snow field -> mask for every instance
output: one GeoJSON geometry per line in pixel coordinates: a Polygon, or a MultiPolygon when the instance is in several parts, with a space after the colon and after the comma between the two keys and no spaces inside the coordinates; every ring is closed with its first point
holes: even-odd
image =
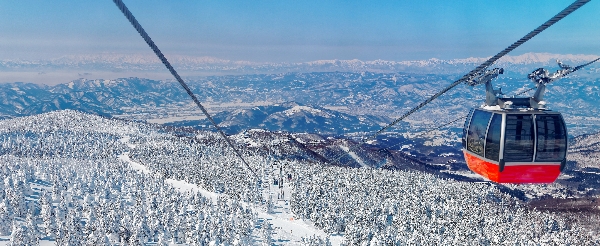
{"type": "Polygon", "coordinates": [[[292,206],[294,213],[303,218],[313,221],[317,227],[322,228],[328,233],[344,232],[346,243],[350,245],[360,245],[366,242],[376,245],[385,245],[403,243],[427,245],[453,245],[460,244],[475,245],[520,244],[524,245],[549,244],[577,244],[598,243],[598,237],[568,221],[573,219],[559,214],[530,210],[515,199],[501,192],[492,185],[484,183],[468,183],[441,179],[429,174],[366,168],[355,169],[351,168],[325,167],[319,170],[303,170],[295,184],[292,200],[292,206]]]}
{"type": "MultiPolygon", "coordinates": [[[[0,158],[0,175],[3,179],[0,195],[0,235],[3,240],[11,239],[10,245],[35,245],[39,243],[63,245],[142,245],[164,245],[168,243],[197,245],[203,242],[220,245],[224,242],[234,245],[252,245],[252,232],[258,220],[252,211],[244,208],[239,202],[223,196],[214,201],[197,192],[175,192],[175,188],[162,178],[131,168],[131,162],[127,162],[127,146],[121,141],[123,133],[118,131],[114,134],[92,131],[78,131],[84,125],[97,123],[103,119],[83,119],[79,121],[65,121],[64,127],[54,128],[46,124],[32,124],[30,128],[18,128],[24,124],[46,117],[48,121],[55,121],[74,113],[70,111],[20,119],[26,122],[8,122],[17,129],[13,131],[4,131],[1,135],[3,152],[0,158]]],[[[88,129],[109,129],[111,125],[122,123],[117,121],[107,121],[108,124],[88,129]]],[[[130,134],[143,133],[147,128],[133,129],[130,134]]]]}
{"type": "MultiPolygon", "coordinates": [[[[246,203],[245,206],[250,208],[256,213],[259,220],[266,221],[272,226],[273,232],[272,238],[277,244],[292,245],[302,245],[303,238],[309,238],[312,236],[317,235],[324,238],[328,236],[327,234],[313,226],[309,222],[294,218],[295,216],[290,212],[289,203],[282,195],[273,205],[273,210],[265,212],[264,207],[246,203]]],[[[167,182],[180,191],[185,192],[198,192],[204,196],[214,201],[223,196],[184,181],[171,179],[166,179],[167,182]]],[[[269,184],[269,189],[263,193],[265,199],[271,198],[279,192],[275,190],[282,191],[289,196],[291,190],[288,182],[285,182],[279,190],[277,185],[269,184]]],[[[125,154],[119,156],[128,162],[133,169],[148,172],[148,169],[140,164],[132,161],[125,154]]],[[[126,137],[120,140],[132,147],[136,146],[129,143],[129,138],[126,137]]],[[[339,245],[342,239],[339,235],[334,241],[333,245],[339,245]]],[[[278,173],[278,168],[271,168],[271,170],[266,170],[267,172],[278,173]]]]}
{"type": "Polygon", "coordinates": [[[259,177],[252,177],[240,161],[215,133],[197,132],[193,137],[179,136],[153,125],[108,119],[72,111],[60,111],[41,115],[0,121],[0,208],[0,240],[0,244],[22,245],[27,244],[90,245],[164,245],[168,243],[186,245],[382,245],[410,244],[431,245],[494,245],[503,244],[526,245],[579,245],[600,244],[598,236],[572,222],[577,214],[560,214],[530,210],[492,185],[481,183],[467,183],[441,179],[429,174],[366,168],[342,168],[305,161],[294,155],[294,147],[281,139],[273,139],[277,144],[256,140],[261,146],[242,149],[243,154],[259,177]]]}
{"type": "MultiPolygon", "coordinates": [[[[303,240],[314,236],[318,240],[326,238],[327,234],[315,227],[309,222],[301,220],[295,220],[295,216],[284,198],[277,198],[280,189],[270,182],[279,170],[271,164],[276,162],[271,159],[255,155],[247,156],[247,159],[254,170],[259,170],[265,176],[261,178],[261,186],[249,181],[253,180],[233,153],[227,152],[228,148],[220,143],[217,148],[206,145],[197,145],[196,139],[212,139],[205,135],[190,139],[181,139],[166,135],[147,141],[141,141],[131,153],[134,160],[145,164],[153,172],[166,174],[169,181],[185,189],[200,189],[205,196],[225,196],[241,198],[242,202],[255,212],[262,223],[258,231],[262,231],[265,220],[271,227],[272,231],[270,237],[276,245],[304,245],[303,240]],[[199,188],[206,184],[205,188],[199,188]],[[271,205],[272,211],[268,210],[271,205]]],[[[288,182],[284,182],[282,189],[289,199],[291,190],[288,182]]],[[[259,232],[262,241],[256,241],[264,243],[266,237],[264,232],[259,232]]],[[[205,133],[215,139],[219,139],[219,137],[211,133],[205,133]]],[[[242,139],[242,143],[247,143],[247,139],[242,139]]],[[[289,165],[300,165],[298,162],[289,165]]]]}
{"type": "MultiPolygon", "coordinates": [[[[301,245],[303,237],[324,233],[304,222],[288,220],[294,217],[287,208],[270,215],[260,202],[264,198],[257,196],[249,196],[244,203],[223,192],[224,185],[220,183],[210,187],[222,191],[217,193],[180,179],[166,178],[169,173],[152,172],[149,168],[129,156],[137,154],[134,150],[150,139],[164,138],[172,140],[170,135],[150,130],[147,125],[127,122],[109,121],[93,116],[87,119],[70,110],[38,116],[25,118],[23,122],[8,122],[13,129],[1,133],[3,152],[0,158],[8,187],[2,195],[5,210],[0,210],[3,220],[0,224],[6,228],[2,233],[0,245],[25,244],[65,245],[74,244],[113,245],[138,244],[151,245],[174,244],[197,245],[204,243],[214,245],[249,245],[264,244],[266,238],[276,239],[273,244],[301,245]],[[129,132],[118,131],[112,134],[104,130],[121,123],[134,125],[129,132]],[[16,214],[11,204],[18,204],[19,197],[26,199],[16,214]],[[59,128],[44,121],[61,122],[59,128]],[[86,131],[82,125],[95,125],[86,131]],[[59,120],[73,116],[73,121],[59,120]]],[[[221,147],[218,142],[216,147],[206,147],[217,152],[209,160],[214,161],[230,160],[231,156],[219,156],[221,147]]],[[[255,188],[250,189],[256,194],[261,191],[255,188]]]]}

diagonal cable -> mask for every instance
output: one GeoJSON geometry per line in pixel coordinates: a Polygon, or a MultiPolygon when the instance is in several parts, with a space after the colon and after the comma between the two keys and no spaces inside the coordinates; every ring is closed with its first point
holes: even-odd
{"type": "Polygon", "coordinates": [[[205,108],[199,101],[188,86],[178,74],[152,40],[132,14],[122,1],[123,0],[113,0],[113,1],[133,26],[143,38],[149,46],[179,83],[185,90],[199,108],[217,130],[230,147],[232,148],[235,153],[242,161],[251,173],[257,178],[258,178],[257,174],[254,171],[249,165],[228,137],[217,124],[205,108]]]}
{"type": "MultiPolygon", "coordinates": [[[[464,81],[467,81],[488,67],[502,57],[518,47],[557,22],[592,0],[577,0],[549,20],[526,35],[508,47],[503,50],[480,65],[447,87],[438,92],[429,98],[381,129],[371,136],[363,139],[360,143],[351,148],[349,151],[356,149],[369,140],[376,139],[376,137],[404,119],[417,111],[429,103],[464,81]]],[[[334,162],[338,161],[343,155],[341,155],[332,161],[334,162]]]]}
{"type": "Polygon", "coordinates": [[[600,58],[598,58],[594,60],[589,62],[575,67],[572,72],[574,72],[580,69],[593,63],[599,60],[600,60],[600,58]]]}
{"type": "MultiPolygon", "coordinates": [[[[454,119],[448,122],[438,126],[434,128],[429,128],[431,129],[419,133],[414,136],[410,137],[412,138],[416,138],[427,135],[428,134],[438,130],[444,128],[457,122],[461,120],[463,120],[467,118],[467,116],[465,115],[454,119]]],[[[401,142],[384,148],[381,150],[391,150],[397,146],[404,143],[401,142]]]]}

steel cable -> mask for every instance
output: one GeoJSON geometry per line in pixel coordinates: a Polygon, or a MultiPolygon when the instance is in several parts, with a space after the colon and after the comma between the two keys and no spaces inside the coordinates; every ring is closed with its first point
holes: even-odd
{"type": "MultiPolygon", "coordinates": [[[[430,133],[440,129],[446,127],[466,118],[468,117],[466,116],[461,116],[441,125],[437,127],[429,129],[424,132],[419,133],[412,137],[410,138],[414,138],[424,136],[430,133]]],[[[382,150],[390,150],[395,147],[401,144],[402,143],[398,143],[391,146],[385,148],[382,150]]]]}
{"type": "Polygon", "coordinates": [[[228,137],[222,130],[210,115],[203,105],[199,101],[188,86],[178,74],[166,58],[152,40],[122,1],[123,0],[113,0],[113,1],[133,26],[166,67],[196,104],[211,123],[217,130],[223,138],[241,160],[251,173],[258,179],[259,179],[258,175],[254,171],[249,165],[228,137]]]}

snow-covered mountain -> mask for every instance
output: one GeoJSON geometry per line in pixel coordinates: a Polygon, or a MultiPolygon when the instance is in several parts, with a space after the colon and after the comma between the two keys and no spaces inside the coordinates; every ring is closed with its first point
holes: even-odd
{"type": "Polygon", "coordinates": [[[0,173],[4,180],[0,185],[0,245],[35,245],[39,243],[64,245],[82,243],[96,245],[135,244],[142,245],[192,245],[200,243],[219,245],[269,245],[275,242],[282,245],[355,245],[416,243],[421,244],[571,244],[600,244],[597,223],[600,217],[596,211],[563,212],[559,210],[533,209],[528,202],[504,192],[505,187],[483,182],[462,182],[419,171],[340,167],[329,165],[303,152],[306,145],[326,145],[347,150],[352,159],[364,158],[345,141],[311,135],[293,135],[257,130],[248,131],[232,137],[250,167],[245,166],[215,133],[172,128],[136,122],[104,118],[69,110],[0,121],[0,173]]]}
{"type": "MultiPolygon", "coordinates": [[[[293,64],[300,67],[305,66],[312,68],[318,72],[320,68],[323,71],[342,71],[359,72],[363,71],[382,72],[394,72],[403,71],[417,73],[464,73],[469,71],[490,58],[491,57],[474,57],[445,60],[434,58],[425,60],[403,61],[388,61],[384,60],[362,61],[357,59],[351,60],[323,60],[293,64]]],[[[568,63],[577,64],[586,63],[600,57],[599,55],[585,55],[541,53],[527,53],[514,56],[508,55],[503,57],[495,63],[495,66],[503,67],[512,72],[519,73],[527,73],[531,70],[541,66],[547,66],[553,64],[558,60],[568,63]]]]}
{"type": "MultiPolygon", "coordinates": [[[[423,60],[401,61],[376,60],[370,61],[364,61],[356,59],[348,60],[322,60],[292,63],[279,63],[240,61],[234,61],[210,57],[199,57],[176,55],[168,56],[169,61],[180,71],[213,73],[214,74],[246,74],[269,73],[298,72],[386,72],[437,73],[449,74],[466,73],[490,57],[474,57],[444,60],[435,58],[423,60]]],[[[96,54],[94,55],[78,55],[66,56],[54,59],[33,61],[25,60],[0,60],[0,71],[30,71],[63,70],[87,72],[100,71],[165,71],[158,59],[150,54],[96,54]]],[[[554,63],[558,59],[573,65],[587,62],[596,59],[599,55],[571,54],[529,53],[514,56],[508,55],[499,60],[496,65],[505,67],[509,71],[521,73],[526,73],[536,68],[554,63]]],[[[191,75],[198,75],[196,72],[191,75]]]]}
{"type": "MultiPolygon", "coordinates": [[[[248,129],[264,129],[272,131],[279,131],[342,135],[345,133],[370,132],[377,130],[385,123],[392,120],[384,117],[368,116],[356,116],[327,109],[322,107],[305,105],[294,102],[287,102],[289,103],[276,104],[268,106],[259,106],[248,109],[239,109],[232,112],[227,111],[218,113],[213,116],[214,120],[227,132],[231,134],[236,134],[248,129]]],[[[200,126],[199,128],[211,129],[212,126],[208,120],[201,120],[199,121],[182,121],[166,124],[174,126],[200,126]]]]}
{"type": "Polygon", "coordinates": [[[577,162],[577,167],[583,169],[588,169],[592,172],[600,173],[600,133],[593,134],[588,134],[576,137],[571,142],[569,146],[570,150],[569,155],[569,159],[573,160],[577,162]]]}
{"type": "Polygon", "coordinates": [[[122,113],[124,108],[140,106],[140,105],[157,106],[165,105],[180,101],[185,96],[184,92],[168,83],[163,83],[151,80],[134,78],[106,80],[87,80],[83,79],[72,81],[68,83],[50,86],[28,83],[18,83],[0,84],[0,96],[2,100],[0,104],[0,113],[5,117],[11,117],[23,115],[31,115],[63,109],[77,109],[88,112],[108,116],[122,113]]]}
{"type": "MultiPolygon", "coordinates": [[[[316,72],[225,76],[212,76],[188,80],[190,87],[201,101],[225,126],[235,132],[245,129],[258,128],[302,132],[340,134],[352,134],[371,131],[382,123],[387,123],[456,79],[455,75],[401,73],[382,73],[316,72]],[[310,108],[299,107],[293,110],[280,106],[292,101],[310,108]]],[[[97,79],[93,80],[81,79],[53,86],[24,83],[0,84],[0,117],[5,118],[43,113],[63,109],[73,109],[106,116],[117,116],[121,118],[163,123],[180,121],[201,120],[203,115],[176,82],[135,78],[123,78],[112,80],[97,79]]],[[[549,108],[564,113],[569,129],[569,134],[573,136],[598,132],[594,125],[599,125],[600,101],[597,80],[592,76],[600,74],[587,67],[549,85],[546,97],[549,108]]],[[[413,115],[406,121],[401,122],[392,130],[411,134],[433,128],[466,114],[470,108],[479,106],[483,101],[484,92],[482,87],[457,86],[442,97],[413,115]]],[[[535,86],[524,77],[504,74],[493,83],[510,96],[535,86]]],[[[434,140],[432,144],[452,144],[460,130],[460,122],[450,128],[448,141],[442,139],[434,140]]]]}

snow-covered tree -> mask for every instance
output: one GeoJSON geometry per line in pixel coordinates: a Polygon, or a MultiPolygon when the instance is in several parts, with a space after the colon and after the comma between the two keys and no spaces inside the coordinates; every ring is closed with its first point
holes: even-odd
{"type": "Polygon", "coordinates": [[[13,223],[13,219],[12,214],[9,209],[9,205],[10,206],[6,200],[0,200],[0,235],[5,236],[10,235],[11,233],[11,227],[13,223]]]}
{"type": "Polygon", "coordinates": [[[261,225],[261,245],[266,246],[271,246],[273,242],[273,237],[272,239],[273,231],[273,230],[270,223],[266,220],[265,219],[261,225]]]}
{"type": "Polygon", "coordinates": [[[43,222],[43,231],[46,236],[52,236],[54,235],[56,219],[52,205],[51,201],[49,200],[51,199],[48,193],[43,192],[40,197],[41,209],[41,213],[40,215],[43,222]]]}
{"type": "Polygon", "coordinates": [[[27,228],[24,226],[19,225],[15,223],[13,226],[11,237],[11,240],[9,244],[11,246],[17,246],[26,245],[30,241],[27,237],[27,228]]]}

